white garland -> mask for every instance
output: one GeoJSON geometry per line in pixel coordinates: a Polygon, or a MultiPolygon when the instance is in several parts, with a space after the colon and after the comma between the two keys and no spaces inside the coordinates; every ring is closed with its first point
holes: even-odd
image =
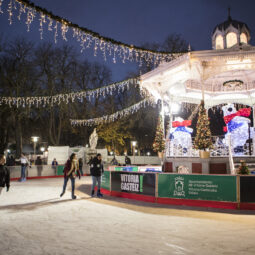
{"type": "MultiPolygon", "coordinates": [[[[20,20],[22,14],[26,14],[26,19],[27,31],[30,31],[30,26],[37,16],[39,23],[40,38],[43,39],[43,31],[44,27],[50,31],[52,31],[54,35],[54,40],[57,44],[57,38],[60,34],[64,40],[67,41],[66,35],[68,31],[72,31],[74,37],[81,46],[81,52],[87,48],[94,48],[94,56],[96,56],[99,50],[101,52],[105,61],[107,58],[106,54],[111,57],[113,62],[116,63],[118,57],[124,64],[126,60],[132,62],[136,61],[141,65],[144,60],[148,63],[156,65],[164,61],[169,61],[183,54],[181,53],[170,53],[153,51],[118,42],[109,38],[106,38],[96,33],[85,28],[80,27],[63,18],[56,16],[44,9],[38,6],[31,5],[31,3],[27,3],[17,0],[10,0],[7,9],[9,17],[8,19],[11,26],[13,20],[14,12],[17,12],[17,18],[20,20]]],[[[0,0],[0,13],[4,13],[1,8],[3,0],[0,0]]]]}
{"type": "Polygon", "coordinates": [[[14,106],[18,108],[20,106],[24,107],[29,106],[27,107],[35,106],[37,107],[42,106],[59,104],[64,101],[67,105],[69,102],[73,102],[78,99],[81,103],[85,99],[89,100],[96,98],[100,96],[112,95],[115,90],[118,93],[124,92],[125,89],[129,89],[130,84],[138,85],[138,79],[133,78],[122,81],[114,83],[100,88],[84,91],[74,92],[62,94],[58,94],[53,96],[42,96],[20,97],[0,97],[0,105],[9,105],[10,108],[14,106]]]}
{"type": "Polygon", "coordinates": [[[113,114],[109,115],[105,115],[101,117],[97,118],[87,119],[78,120],[80,119],[70,119],[71,125],[74,126],[90,126],[113,122],[120,118],[121,118],[134,113],[138,111],[140,108],[145,107],[149,105],[155,105],[155,104],[152,99],[153,98],[146,98],[141,101],[129,107],[122,110],[118,111],[113,114]]]}

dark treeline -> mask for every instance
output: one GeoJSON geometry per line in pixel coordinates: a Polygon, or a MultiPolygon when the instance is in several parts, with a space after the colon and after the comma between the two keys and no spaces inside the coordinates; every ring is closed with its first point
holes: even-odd
{"type": "MultiPolygon", "coordinates": [[[[52,96],[61,93],[92,89],[112,83],[111,72],[106,66],[80,59],[79,54],[70,46],[66,46],[57,47],[47,43],[43,43],[38,46],[22,38],[0,44],[0,95],[9,97],[52,96]]],[[[35,107],[0,105],[0,151],[2,152],[7,148],[8,144],[15,144],[16,156],[20,156],[22,144],[31,143],[31,135],[39,136],[41,141],[47,142],[48,145],[84,145],[88,143],[88,138],[94,127],[77,127],[75,128],[70,125],[70,119],[84,119],[98,117],[103,115],[110,114],[129,106],[142,99],[138,88],[132,87],[130,89],[120,93],[117,92],[110,96],[101,96],[91,101],[85,100],[67,104],[64,102],[58,104],[35,107]]],[[[137,140],[141,149],[150,147],[153,139],[154,128],[157,116],[157,110],[150,107],[129,117],[110,124],[99,126],[98,129],[100,139],[99,146],[107,146],[119,153],[130,148],[130,140],[133,139],[137,140]]]]}
{"type": "MultiPolygon", "coordinates": [[[[66,45],[58,46],[47,43],[35,44],[23,38],[19,38],[12,41],[6,41],[0,40],[0,96],[20,97],[39,96],[51,96],[62,93],[99,88],[112,82],[111,71],[107,66],[82,59],[80,54],[72,47],[66,45]]],[[[0,154],[12,143],[18,157],[21,153],[22,145],[31,143],[31,136],[35,135],[40,137],[40,142],[45,142],[49,145],[67,145],[72,146],[88,144],[89,136],[95,127],[71,127],[69,119],[88,119],[110,114],[127,107],[141,100],[139,88],[133,86],[122,92],[116,92],[111,95],[101,96],[91,101],[85,100],[66,104],[65,102],[58,104],[35,107],[21,106],[17,107],[5,105],[0,105],[0,154]]],[[[130,144],[131,139],[138,141],[138,147],[143,152],[150,150],[154,138],[159,108],[146,107],[136,113],[112,123],[97,126],[99,137],[99,146],[113,150],[118,154],[131,149],[130,144]]],[[[182,52],[188,49],[188,43],[179,35],[168,35],[162,44],[155,43],[145,44],[147,48],[176,52],[182,52]]],[[[129,74],[127,78],[136,76],[154,68],[143,63],[143,65],[138,67],[136,73],[129,74]]]]}

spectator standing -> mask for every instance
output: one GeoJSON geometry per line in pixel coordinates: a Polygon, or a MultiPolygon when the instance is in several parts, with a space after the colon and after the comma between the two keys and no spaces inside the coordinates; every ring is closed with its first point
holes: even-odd
{"type": "Polygon", "coordinates": [[[55,157],[52,162],[52,169],[54,169],[55,176],[56,174],[57,176],[57,171],[58,163],[55,157]]]}
{"type": "Polygon", "coordinates": [[[21,154],[20,163],[21,161],[21,176],[20,181],[22,182],[26,181],[26,169],[29,164],[29,162],[27,158],[24,154],[21,154]]]}
{"type": "Polygon", "coordinates": [[[127,165],[131,165],[131,160],[126,154],[125,159],[125,164],[127,165]]]}
{"type": "Polygon", "coordinates": [[[116,158],[115,159],[115,154],[114,156],[110,163],[112,165],[119,165],[119,164],[116,158]]]}
{"type": "Polygon", "coordinates": [[[82,158],[79,158],[79,166],[80,176],[83,176],[83,162],[82,158]]]}
{"type": "Polygon", "coordinates": [[[90,165],[93,159],[93,157],[91,156],[87,164],[90,165]]]}
{"type": "Polygon", "coordinates": [[[7,166],[14,166],[15,164],[15,160],[13,156],[11,154],[11,156],[7,158],[7,164],[6,162],[7,166]]]}
{"type": "Polygon", "coordinates": [[[76,196],[74,195],[75,185],[75,176],[76,178],[75,172],[77,171],[80,176],[79,169],[79,165],[76,154],[74,152],[72,155],[71,153],[70,159],[68,159],[65,165],[64,172],[64,179],[63,190],[60,196],[61,198],[64,194],[66,189],[67,183],[70,177],[72,189],[72,196],[71,194],[72,199],[76,199],[76,196]]]}
{"type": "Polygon", "coordinates": [[[101,194],[101,175],[103,174],[104,170],[102,161],[102,157],[101,154],[97,154],[97,156],[92,159],[90,166],[90,170],[92,178],[92,189],[91,194],[92,198],[94,196],[96,183],[97,183],[97,197],[103,197],[103,194],[101,194]]]}
{"type": "Polygon", "coordinates": [[[6,185],[6,189],[7,193],[9,191],[10,183],[10,173],[9,169],[5,166],[5,156],[1,154],[0,157],[0,195],[2,190],[6,185]]]}
{"type": "Polygon", "coordinates": [[[40,156],[37,156],[37,158],[35,162],[35,164],[37,167],[38,176],[41,176],[43,167],[42,164],[42,160],[40,156]]]}

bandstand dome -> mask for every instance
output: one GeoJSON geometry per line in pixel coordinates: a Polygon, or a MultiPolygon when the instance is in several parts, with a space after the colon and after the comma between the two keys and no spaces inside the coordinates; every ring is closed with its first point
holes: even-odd
{"type": "Polygon", "coordinates": [[[255,105],[255,47],[248,44],[250,38],[250,34],[247,24],[233,20],[229,17],[228,21],[222,23],[216,26],[213,35],[214,40],[220,33],[227,39],[229,33],[234,33],[238,36],[237,43],[229,47],[225,47],[217,50],[214,46],[212,50],[196,51],[188,52],[170,62],[161,63],[157,68],[141,76],[141,87],[147,89],[155,98],[155,100],[162,99],[169,102],[183,102],[199,104],[203,97],[202,95],[204,92],[205,107],[208,108],[216,105],[228,103],[235,103],[247,105],[255,105]],[[240,38],[243,32],[247,37],[247,43],[240,43],[240,38]]]}
{"type": "Polygon", "coordinates": [[[245,23],[235,20],[232,19],[230,15],[230,11],[229,9],[229,14],[227,20],[219,24],[214,28],[212,38],[212,48],[215,49],[224,49],[229,48],[237,44],[247,44],[250,40],[250,31],[248,27],[245,23]]]}

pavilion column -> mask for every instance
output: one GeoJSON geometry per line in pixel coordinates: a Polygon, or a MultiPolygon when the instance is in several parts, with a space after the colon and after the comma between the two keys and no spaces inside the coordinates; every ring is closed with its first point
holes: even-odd
{"type": "MultiPolygon", "coordinates": [[[[172,101],[170,98],[169,107],[169,131],[171,131],[173,119],[172,110],[172,101]]],[[[171,138],[167,137],[168,146],[169,154],[170,156],[174,156],[173,148],[173,144],[170,139],[171,138]]],[[[170,134],[170,133],[171,132],[167,133],[170,134]]]]}
{"type": "Polygon", "coordinates": [[[204,70],[206,66],[206,61],[203,61],[202,64],[202,69],[201,78],[202,92],[202,99],[204,102],[204,93],[205,87],[204,89],[205,86],[204,81],[205,83],[204,70]]]}
{"type": "Polygon", "coordinates": [[[252,138],[253,146],[252,155],[255,155],[255,135],[253,135],[254,129],[255,123],[255,107],[253,104],[252,108],[253,112],[253,125],[252,130],[253,132],[250,134],[252,134],[252,138]]]}
{"type": "Polygon", "coordinates": [[[163,97],[161,97],[161,114],[162,118],[163,132],[164,138],[165,136],[165,123],[164,116],[165,118],[164,104],[163,97]]]}

